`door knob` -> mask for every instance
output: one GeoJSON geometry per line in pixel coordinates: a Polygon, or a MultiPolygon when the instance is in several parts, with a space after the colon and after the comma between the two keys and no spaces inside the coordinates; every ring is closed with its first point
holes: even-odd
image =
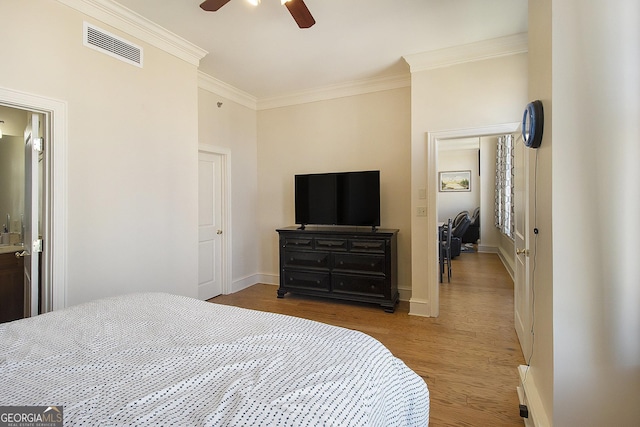
{"type": "Polygon", "coordinates": [[[517,249],[516,252],[517,255],[523,255],[527,256],[529,255],[529,251],[526,249],[517,249]]]}
{"type": "Polygon", "coordinates": [[[30,255],[28,251],[24,250],[20,252],[15,252],[15,257],[18,258],[24,257],[30,255]]]}
{"type": "Polygon", "coordinates": [[[217,232],[218,235],[220,235],[224,232],[222,230],[218,229],[217,232]]]}

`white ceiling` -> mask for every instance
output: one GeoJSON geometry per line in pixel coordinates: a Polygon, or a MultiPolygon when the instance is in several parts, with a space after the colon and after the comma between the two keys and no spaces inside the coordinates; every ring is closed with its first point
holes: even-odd
{"type": "Polygon", "coordinates": [[[403,56],[515,34],[527,32],[527,0],[304,0],[317,23],[309,29],[299,29],[286,8],[277,0],[264,0],[256,8],[244,0],[232,0],[216,12],[205,12],[198,7],[202,0],[117,0],[124,6],[209,52],[200,62],[201,71],[260,100],[348,83],[410,73],[403,56]]]}

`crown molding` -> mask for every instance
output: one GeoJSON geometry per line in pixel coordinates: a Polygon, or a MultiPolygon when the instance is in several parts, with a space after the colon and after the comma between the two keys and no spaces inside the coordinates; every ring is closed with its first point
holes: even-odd
{"type": "Polygon", "coordinates": [[[256,98],[249,94],[209,75],[201,71],[198,71],[198,87],[226,98],[253,110],[257,110],[257,102],[256,98]]]}
{"type": "Polygon", "coordinates": [[[59,2],[84,14],[107,24],[169,53],[198,67],[200,60],[209,52],[165,29],[123,6],[111,0],[56,0],[59,2]]]}
{"type": "Polygon", "coordinates": [[[387,90],[410,86],[411,82],[410,76],[405,74],[354,81],[336,85],[327,86],[260,100],[249,94],[203,72],[198,71],[198,87],[224,97],[254,110],[263,110],[307,103],[387,90]]]}
{"type": "Polygon", "coordinates": [[[462,45],[420,53],[402,56],[409,65],[411,73],[446,67],[459,64],[518,54],[524,53],[528,52],[528,37],[527,32],[513,35],[462,45]]]}
{"type": "Polygon", "coordinates": [[[280,96],[262,99],[258,100],[257,110],[263,110],[332,99],[388,90],[411,86],[411,80],[410,75],[406,74],[397,75],[360,80],[333,85],[292,93],[280,96]]]}

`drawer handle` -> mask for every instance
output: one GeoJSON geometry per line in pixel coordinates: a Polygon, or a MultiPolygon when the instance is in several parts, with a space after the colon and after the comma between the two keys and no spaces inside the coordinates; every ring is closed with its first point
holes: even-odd
{"type": "Polygon", "coordinates": [[[371,265],[369,266],[374,267],[375,265],[375,263],[373,262],[369,264],[371,265]]]}
{"type": "Polygon", "coordinates": [[[319,284],[321,283],[320,280],[316,280],[316,284],[320,285],[319,284]]]}
{"type": "Polygon", "coordinates": [[[366,249],[373,248],[377,248],[381,246],[378,244],[374,244],[358,243],[354,243],[353,247],[366,249]]]}
{"type": "Polygon", "coordinates": [[[340,265],[344,265],[344,261],[340,261],[339,263],[340,265]]]}
{"type": "Polygon", "coordinates": [[[317,263],[321,263],[321,260],[319,259],[318,258],[317,263]]]}

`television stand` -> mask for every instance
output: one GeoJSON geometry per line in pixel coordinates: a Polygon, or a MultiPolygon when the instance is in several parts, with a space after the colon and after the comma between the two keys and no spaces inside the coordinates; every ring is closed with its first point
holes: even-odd
{"type": "Polygon", "coordinates": [[[280,276],[280,284],[277,294],[277,298],[284,298],[286,292],[344,300],[379,304],[386,312],[393,313],[399,298],[397,286],[397,229],[368,229],[349,227],[300,228],[293,226],[276,230],[279,234],[280,276]]]}

